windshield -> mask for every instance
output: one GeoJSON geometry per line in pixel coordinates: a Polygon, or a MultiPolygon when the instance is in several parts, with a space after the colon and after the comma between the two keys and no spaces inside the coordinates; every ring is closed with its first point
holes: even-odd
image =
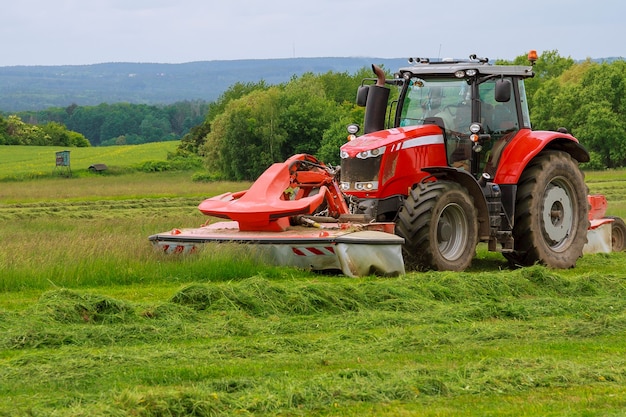
{"type": "Polygon", "coordinates": [[[471,121],[471,94],[470,87],[466,81],[462,79],[443,78],[426,80],[413,77],[409,82],[409,86],[404,101],[400,121],[400,126],[419,125],[423,124],[425,119],[431,117],[438,117],[442,119],[446,130],[457,132],[467,132],[471,121]]]}

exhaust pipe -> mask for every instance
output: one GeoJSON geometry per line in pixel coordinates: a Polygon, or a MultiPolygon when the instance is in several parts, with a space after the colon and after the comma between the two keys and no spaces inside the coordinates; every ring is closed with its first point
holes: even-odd
{"type": "Polygon", "coordinates": [[[380,87],[384,87],[385,85],[385,74],[383,70],[381,68],[374,64],[372,64],[372,69],[374,73],[377,77],[377,81],[375,85],[380,87]]]}
{"type": "Polygon", "coordinates": [[[385,85],[385,74],[383,70],[376,65],[372,64],[372,70],[377,77],[377,81],[375,85],[370,85],[368,89],[364,123],[364,133],[366,134],[384,129],[384,125],[385,117],[390,91],[385,85]]]}

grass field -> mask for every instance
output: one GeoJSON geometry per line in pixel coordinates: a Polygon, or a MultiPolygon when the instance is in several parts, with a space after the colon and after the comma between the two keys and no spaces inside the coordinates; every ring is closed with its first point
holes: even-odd
{"type": "MultiPolygon", "coordinates": [[[[626,253],[586,255],[571,270],[550,270],[539,266],[510,270],[501,255],[480,249],[471,269],[462,273],[436,272],[407,274],[396,278],[365,277],[356,279],[261,265],[243,247],[208,248],[190,257],[169,257],[153,251],[146,237],[175,227],[199,225],[207,219],[197,211],[197,203],[209,196],[248,187],[246,183],[193,183],[189,172],[76,177],[0,182],[0,416],[265,416],[626,416],[626,253]]],[[[626,215],[626,170],[586,174],[591,191],[609,195],[609,214],[626,215]]]]}
{"type": "Polygon", "coordinates": [[[55,147],[29,146],[8,146],[0,145],[0,179],[23,179],[45,177],[55,174],[66,173],[67,167],[56,167],[56,152],[69,150],[69,168],[74,172],[85,172],[92,164],[104,164],[113,169],[135,165],[143,162],[157,160],[165,160],[168,152],[173,152],[179,144],[178,140],[169,142],[159,142],[137,145],[102,147],[69,148],[55,147]]]}

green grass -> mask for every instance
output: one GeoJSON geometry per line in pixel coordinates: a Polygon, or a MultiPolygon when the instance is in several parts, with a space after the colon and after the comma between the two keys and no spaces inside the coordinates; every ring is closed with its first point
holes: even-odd
{"type": "Polygon", "coordinates": [[[113,170],[120,167],[126,167],[148,161],[161,161],[166,159],[167,153],[175,151],[178,145],[179,141],[170,141],[168,142],[159,142],[137,145],[102,147],[69,148],[55,147],[29,146],[0,146],[0,179],[23,179],[45,177],[55,174],[65,174],[66,167],[56,167],[56,151],[70,150],[70,167],[73,172],[86,171],[92,164],[103,163],[113,170]]]}
{"type": "Polygon", "coordinates": [[[96,174],[91,176],[78,178],[45,178],[27,182],[11,181],[0,184],[0,212],[17,207],[38,206],[43,207],[55,205],[69,207],[73,204],[91,204],[95,201],[102,200],[125,201],[159,198],[177,198],[192,197],[196,206],[204,198],[229,191],[247,189],[250,183],[221,182],[209,184],[191,181],[192,173],[184,171],[150,173],[138,172],[129,175],[109,176],[96,174]]]}
{"type": "MultiPolygon", "coordinates": [[[[262,274],[224,282],[194,282],[158,291],[159,284],[128,288],[127,293],[143,292],[134,300],[109,296],[110,287],[84,290],[51,289],[21,309],[4,311],[1,317],[0,366],[0,409],[8,414],[105,415],[293,415],[511,415],[621,415],[626,399],[622,388],[626,378],[626,361],[623,357],[626,302],[623,278],[601,274],[570,276],[535,267],[514,271],[453,274],[443,273],[414,274],[392,279],[297,276],[284,271],[282,276],[267,277],[262,274]]],[[[601,256],[604,265],[625,263],[621,255],[601,256]]],[[[582,261],[597,266],[594,256],[582,261]]]]}
{"type": "MultiPolygon", "coordinates": [[[[248,183],[192,183],[189,172],[79,177],[1,183],[0,195],[0,416],[228,416],[232,415],[347,416],[622,416],[626,407],[626,360],[624,356],[626,321],[626,253],[586,255],[571,270],[550,270],[539,266],[510,270],[500,254],[490,253],[481,245],[472,268],[464,273],[439,272],[413,273],[393,278],[365,277],[357,279],[262,265],[242,246],[209,247],[189,257],[166,256],[152,250],[146,237],[175,227],[199,225],[207,219],[196,210],[203,197],[246,188],[248,183]]],[[[608,191],[610,213],[625,211],[624,171],[607,178],[605,173],[586,173],[591,190],[608,191]]]]}

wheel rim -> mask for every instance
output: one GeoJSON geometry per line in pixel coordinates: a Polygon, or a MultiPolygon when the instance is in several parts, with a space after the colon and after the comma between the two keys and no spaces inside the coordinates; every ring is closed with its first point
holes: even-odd
{"type": "Polygon", "coordinates": [[[575,218],[573,215],[575,211],[574,202],[572,197],[573,193],[570,184],[563,179],[556,179],[547,186],[544,196],[542,216],[544,236],[549,246],[553,249],[557,250],[565,245],[575,226],[575,218]]]}
{"type": "Polygon", "coordinates": [[[467,245],[467,241],[469,230],[466,216],[462,208],[457,204],[449,204],[442,210],[437,223],[437,242],[439,251],[442,256],[448,260],[455,260],[461,257],[467,245]]]}

